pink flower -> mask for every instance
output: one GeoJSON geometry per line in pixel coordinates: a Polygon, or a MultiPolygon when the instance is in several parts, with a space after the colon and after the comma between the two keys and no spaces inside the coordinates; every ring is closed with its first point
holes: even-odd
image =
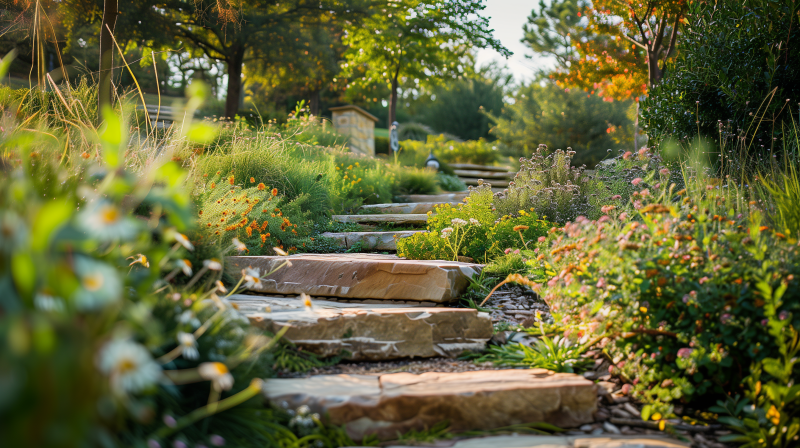
{"type": "Polygon", "coordinates": [[[643,189],[640,193],[640,194],[643,198],[649,196],[650,192],[649,193],[649,189],[643,189]]]}
{"type": "Polygon", "coordinates": [[[626,212],[624,212],[620,214],[618,218],[623,221],[626,220],[628,216],[626,212]]]}
{"type": "Polygon", "coordinates": [[[508,249],[505,249],[504,253],[507,254],[508,254],[513,250],[510,248],[506,248],[508,249]]]}
{"type": "Polygon", "coordinates": [[[630,151],[626,151],[623,155],[623,159],[628,160],[632,154],[630,151]]]}
{"type": "Polygon", "coordinates": [[[605,214],[607,214],[612,211],[616,208],[616,206],[610,205],[605,205],[601,207],[601,212],[605,214]]]}
{"type": "Polygon", "coordinates": [[[541,236],[538,238],[538,242],[544,242],[546,241],[546,237],[545,236],[541,236]]]}
{"type": "Polygon", "coordinates": [[[556,286],[558,282],[558,278],[556,277],[555,277],[548,281],[548,286],[550,287],[554,287],[556,286]]]}
{"type": "Polygon", "coordinates": [[[628,395],[631,391],[632,387],[630,384],[624,384],[621,389],[621,393],[624,395],[628,395]]]}
{"type": "Polygon", "coordinates": [[[598,223],[602,223],[611,220],[611,219],[608,215],[604,215],[598,219],[598,223]]]}
{"type": "Polygon", "coordinates": [[[732,317],[730,314],[726,313],[720,317],[720,321],[722,324],[726,324],[729,323],[732,318],[732,317]]]}
{"type": "Polygon", "coordinates": [[[661,174],[663,176],[668,176],[670,173],[669,169],[665,168],[661,168],[663,169],[659,170],[659,174],[661,174]]]}
{"type": "Polygon", "coordinates": [[[691,348],[682,348],[678,350],[677,355],[678,357],[683,358],[688,358],[694,350],[691,348]]]}
{"type": "Polygon", "coordinates": [[[596,287],[600,288],[604,288],[606,285],[606,281],[602,276],[598,281],[596,285],[596,287]]]}
{"type": "Polygon", "coordinates": [[[637,209],[637,210],[642,208],[642,202],[638,200],[635,200],[633,204],[634,208],[637,209]]]}
{"type": "Polygon", "coordinates": [[[646,155],[648,152],[648,148],[646,147],[642,147],[638,152],[639,155],[642,156],[646,155]]]}
{"type": "Polygon", "coordinates": [[[520,250],[518,248],[516,251],[515,249],[513,253],[516,254],[520,254],[520,250]]]}
{"type": "Polygon", "coordinates": [[[709,281],[709,277],[705,276],[701,278],[700,277],[699,282],[701,285],[708,281],[709,281]]]}
{"type": "Polygon", "coordinates": [[[621,195],[618,194],[613,196],[610,198],[613,200],[619,200],[621,199],[621,195]]]}
{"type": "Polygon", "coordinates": [[[643,180],[644,179],[636,177],[638,178],[633,179],[631,182],[634,186],[638,186],[642,181],[643,183],[643,180]]]}

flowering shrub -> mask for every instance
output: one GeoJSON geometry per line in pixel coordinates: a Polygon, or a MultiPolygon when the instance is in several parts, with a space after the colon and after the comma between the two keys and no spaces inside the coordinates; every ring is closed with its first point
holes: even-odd
{"type": "Polygon", "coordinates": [[[767,333],[772,321],[790,320],[796,328],[800,316],[797,277],[800,272],[800,253],[795,241],[762,225],[760,213],[753,209],[747,219],[730,207],[729,190],[708,186],[704,179],[687,195],[685,190],[675,193],[663,186],[654,195],[638,190],[636,221],[630,220],[625,213],[615,217],[605,215],[594,221],[579,218],[560,229],[553,229],[547,252],[539,255],[541,266],[551,278],[540,290],[556,319],[564,322],[590,324],[588,331],[607,336],[606,347],[613,359],[612,371],[634,380],[633,394],[668,415],[678,403],[703,403],[739,388],[754,362],[778,355],[775,340],[767,333]],[[780,308],[774,313],[764,311],[775,307],[776,296],[769,292],[787,287],[780,308]]]}
{"type": "Polygon", "coordinates": [[[500,160],[499,142],[488,142],[482,139],[461,142],[450,140],[444,135],[433,136],[429,135],[426,142],[411,140],[404,140],[400,142],[401,148],[400,157],[405,163],[415,166],[424,166],[424,162],[431,152],[440,160],[445,163],[470,163],[482,165],[491,165],[500,160]]]}

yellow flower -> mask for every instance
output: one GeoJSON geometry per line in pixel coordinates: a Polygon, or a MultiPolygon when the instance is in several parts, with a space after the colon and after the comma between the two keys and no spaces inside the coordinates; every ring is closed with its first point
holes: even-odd
{"type": "Polygon", "coordinates": [[[646,307],[640,307],[639,310],[642,313],[646,313],[648,311],[646,307]]]}
{"type": "Polygon", "coordinates": [[[780,413],[773,404],[768,411],[766,416],[773,424],[777,426],[780,422],[780,413]]]}

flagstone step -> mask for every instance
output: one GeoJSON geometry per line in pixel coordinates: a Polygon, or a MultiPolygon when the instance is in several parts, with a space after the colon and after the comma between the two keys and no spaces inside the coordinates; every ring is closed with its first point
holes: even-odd
{"type": "Polygon", "coordinates": [[[275,333],[284,327],[289,327],[284,336],[302,349],[321,356],[343,355],[346,359],[374,361],[410,357],[458,356],[465,351],[482,350],[493,334],[492,322],[488,314],[469,308],[423,307],[412,305],[382,304],[368,305],[319,300],[312,300],[310,309],[298,298],[279,298],[248,295],[234,295],[229,298],[250,321],[254,325],[275,333]]]}
{"type": "Polygon", "coordinates": [[[462,192],[449,193],[434,195],[417,194],[411,195],[402,195],[395,197],[400,201],[413,203],[415,202],[420,203],[435,202],[433,203],[456,202],[461,202],[469,195],[469,191],[464,191],[462,192]]]}
{"type": "MultiPolygon", "coordinates": [[[[412,214],[424,214],[434,211],[436,206],[442,205],[443,202],[414,202],[410,203],[398,203],[382,204],[364,205],[359,208],[360,211],[366,211],[374,213],[412,214]]],[[[452,205],[456,205],[460,202],[454,201],[446,201],[444,203],[448,203],[452,205]]]]}
{"type": "Polygon", "coordinates": [[[334,239],[337,245],[344,248],[351,248],[356,247],[359,243],[362,250],[373,251],[396,251],[396,240],[412,236],[416,233],[423,233],[427,231],[423,230],[410,230],[408,231],[365,232],[322,233],[322,236],[334,239]]]}
{"type": "Polygon", "coordinates": [[[374,434],[383,439],[393,439],[410,430],[423,430],[447,419],[453,432],[469,430],[487,430],[521,423],[543,422],[566,428],[592,422],[597,408],[597,395],[594,383],[576,374],[556,373],[542,369],[511,369],[449,373],[431,372],[418,375],[407,373],[391,373],[378,376],[360,375],[322,375],[299,379],[272,379],[265,382],[264,393],[270,402],[293,409],[306,405],[333,425],[344,426],[348,434],[355,440],[362,440],[366,435],[374,434]]]}
{"type": "Polygon", "coordinates": [[[302,254],[285,257],[277,256],[235,256],[227,258],[229,268],[234,274],[249,266],[259,270],[260,274],[265,276],[258,285],[250,285],[250,290],[263,293],[282,294],[296,294],[305,293],[309,295],[358,299],[427,301],[441,303],[452,301],[459,297],[469,285],[469,278],[479,273],[483,265],[448,261],[426,260],[407,260],[391,255],[369,254],[302,254]],[[279,269],[269,276],[265,275],[288,260],[292,265],[279,269]]]}
{"type": "Polygon", "coordinates": [[[506,188],[507,188],[511,179],[469,179],[461,178],[462,182],[469,186],[478,186],[484,183],[488,183],[492,185],[493,192],[501,191],[506,188]]]}
{"type": "Polygon", "coordinates": [[[469,178],[496,179],[510,179],[514,177],[517,173],[509,172],[478,171],[476,170],[454,170],[455,174],[462,179],[469,178]]]}
{"type": "Polygon", "coordinates": [[[496,166],[484,165],[461,163],[451,163],[447,165],[456,170],[471,170],[484,171],[503,172],[503,173],[512,171],[510,167],[504,166],[496,166]]]}
{"type": "MultiPolygon", "coordinates": [[[[688,444],[663,436],[609,436],[605,435],[593,436],[589,435],[583,436],[563,436],[555,435],[551,436],[535,435],[505,435],[466,439],[455,441],[450,444],[437,444],[438,447],[459,448],[593,448],[689,448],[688,444]]],[[[389,445],[388,448],[413,448],[405,445],[389,445]]]]}
{"type": "Polygon", "coordinates": [[[415,225],[425,225],[427,222],[427,214],[374,214],[370,215],[333,215],[332,218],[335,221],[345,223],[389,223],[415,225]]]}

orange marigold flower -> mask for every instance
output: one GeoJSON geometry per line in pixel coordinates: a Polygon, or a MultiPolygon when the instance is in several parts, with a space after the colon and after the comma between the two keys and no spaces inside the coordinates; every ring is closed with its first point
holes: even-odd
{"type": "Polygon", "coordinates": [[[248,237],[252,237],[252,235],[253,231],[251,227],[248,226],[246,229],[246,234],[247,232],[248,237]]]}
{"type": "Polygon", "coordinates": [[[760,226],[759,229],[759,231],[764,231],[768,229],[768,226],[760,226]]]}
{"type": "Polygon", "coordinates": [[[261,234],[261,239],[262,243],[265,243],[266,242],[267,234],[261,234]]]}
{"type": "Polygon", "coordinates": [[[258,190],[261,191],[265,189],[266,189],[266,187],[263,183],[259,183],[257,187],[258,190]]]}
{"type": "Polygon", "coordinates": [[[255,183],[255,181],[254,177],[251,177],[250,179],[250,183],[255,183]]]}
{"type": "Polygon", "coordinates": [[[229,177],[228,180],[230,184],[230,185],[234,185],[234,177],[233,175],[229,177]]]}
{"type": "Polygon", "coordinates": [[[277,188],[273,188],[271,192],[272,196],[277,196],[278,192],[277,188]]]}

